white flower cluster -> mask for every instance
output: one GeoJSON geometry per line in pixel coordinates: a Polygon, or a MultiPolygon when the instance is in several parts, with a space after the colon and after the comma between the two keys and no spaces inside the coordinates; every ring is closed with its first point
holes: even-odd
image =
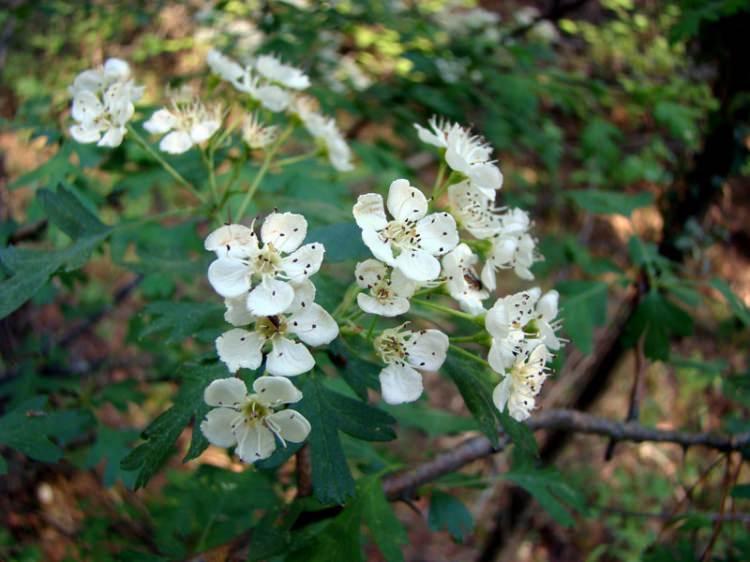
{"type": "Polygon", "coordinates": [[[237,454],[247,463],[266,458],[275,450],[274,435],[282,441],[301,442],[310,431],[309,422],[293,409],[272,413],[280,405],[299,401],[302,395],[287,378],[309,372],[316,363],[308,347],[328,344],[338,336],[338,326],[328,312],[315,302],[315,287],[309,278],[319,270],[325,251],[321,243],[302,244],[307,234],[307,220],[300,214],[273,212],[264,220],[258,237],[253,225],[227,224],[210,233],[204,243],[206,250],[215,252],[216,258],[209,267],[208,278],[211,285],[225,300],[225,320],[234,327],[217,338],[216,347],[220,359],[233,374],[242,368],[258,369],[265,359],[265,374],[254,383],[255,394],[248,395],[244,385],[237,379],[216,380],[206,391],[206,403],[216,407],[201,427],[209,441],[219,446],[237,446],[237,454]],[[224,390],[234,384],[231,399],[219,401],[210,390],[215,385],[224,390]]]}
{"type": "MultiPolygon", "coordinates": [[[[491,157],[492,149],[484,140],[459,125],[433,118],[427,129],[415,124],[421,140],[441,149],[456,181],[447,187],[449,212],[429,212],[430,201],[404,178],[391,183],[385,204],[381,195],[373,193],[361,195],[354,206],[353,215],[362,232],[362,239],[375,258],[358,263],[355,272],[356,282],[363,291],[356,296],[361,311],[386,317],[395,317],[409,312],[411,297],[420,290],[443,286],[464,312],[472,316],[485,315],[485,326],[492,340],[488,361],[492,369],[503,377],[493,396],[496,406],[519,420],[527,419],[535,404],[535,399],[547,374],[546,363],[561,344],[555,333],[560,324],[556,321],[558,294],[553,290],[543,296],[538,288],[498,299],[488,312],[483,303],[495,293],[497,269],[512,269],[522,280],[534,279],[530,269],[537,259],[536,242],[529,232],[531,225],[528,214],[519,209],[497,209],[494,196],[502,186],[503,176],[491,157]],[[459,226],[474,238],[463,241],[459,239],[459,226]],[[484,266],[472,248],[476,248],[484,258],[484,266]]],[[[417,400],[422,392],[422,379],[419,370],[436,371],[444,363],[450,339],[438,329],[416,332],[405,330],[403,325],[385,330],[372,341],[376,351],[386,366],[379,375],[384,401],[394,404],[417,400]]]]}
{"type": "Polygon", "coordinates": [[[198,145],[206,141],[220,128],[222,120],[221,109],[218,105],[208,108],[198,100],[183,101],[178,98],[174,98],[170,109],[164,108],[158,110],[143,125],[146,130],[153,134],[165,134],[158,147],[163,151],[172,154],[180,154],[185,152],[195,145],[198,145]]]}
{"type": "Polygon", "coordinates": [[[326,117],[317,111],[317,101],[308,94],[300,93],[309,87],[310,83],[309,77],[300,69],[284,63],[278,58],[272,55],[260,55],[245,66],[215,50],[208,53],[207,62],[212,71],[239,91],[247,94],[265,108],[276,113],[286,111],[301,122],[326,153],[332,166],[339,171],[349,171],[353,169],[351,150],[337,126],[334,119],[326,117]]]}
{"type": "Polygon", "coordinates": [[[84,143],[96,142],[99,146],[116,147],[121,144],[126,132],[126,125],[134,113],[134,104],[143,94],[143,86],[137,86],[131,78],[130,68],[127,62],[116,58],[109,58],[102,67],[84,71],[77,76],[69,90],[73,98],[71,114],[76,123],[70,127],[70,133],[77,142],[84,143]]]}

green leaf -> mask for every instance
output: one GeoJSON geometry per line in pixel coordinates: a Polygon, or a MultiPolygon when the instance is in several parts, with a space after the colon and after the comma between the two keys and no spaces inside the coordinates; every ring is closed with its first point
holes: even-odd
{"type": "Polygon", "coordinates": [[[37,195],[43,208],[50,220],[73,240],[99,234],[110,230],[90,210],[83,206],[77,198],[71,191],[60,185],[55,192],[44,189],[39,191],[37,195]]]}
{"type": "Polygon", "coordinates": [[[487,437],[494,447],[499,447],[498,412],[492,400],[492,385],[490,380],[489,369],[477,356],[475,361],[469,358],[470,352],[462,353],[451,347],[443,368],[456,385],[464,400],[465,404],[476,420],[480,429],[487,437]]]}
{"type": "Polygon", "coordinates": [[[564,192],[579,206],[589,212],[596,214],[620,214],[628,217],[635,209],[647,206],[652,204],[654,200],[653,195],[647,192],[632,194],[610,191],[591,189],[586,190],[572,190],[564,192]]]}
{"type": "Polygon", "coordinates": [[[322,394],[325,401],[331,412],[339,429],[356,438],[368,441],[387,441],[395,439],[396,434],[391,426],[397,421],[390,415],[364,402],[347,397],[337,392],[324,388],[322,394]]]}
{"type": "MultiPolygon", "coordinates": [[[[47,401],[46,397],[39,396],[29,399],[7,414],[0,419],[0,443],[15,449],[34,459],[45,462],[56,462],[62,457],[63,451],[59,445],[63,445],[73,438],[81,435],[90,424],[91,416],[83,411],[66,411],[48,412],[43,409],[47,401]]],[[[8,469],[4,462],[4,468],[8,469]]]]}
{"type": "Polygon", "coordinates": [[[340,223],[312,229],[309,231],[306,239],[310,242],[319,242],[323,244],[326,250],[325,259],[327,263],[334,263],[349,260],[358,260],[363,259],[369,256],[369,252],[362,241],[361,230],[354,222],[350,223],[340,223]]]}
{"type": "Polygon", "coordinates": [[[10,248],[0,250],[0,262],[14,273],[10,277],[0,282],[0,318],[4,318],[30,299],[46,284],[50,276],[62,265],[59,256],[56,252],[47,252],[23,249],[10,248]],[[23,254],[22,265],[13,267],[9,264],[14,261],[18,262],[20,254],[23,254]]]}
{"type": "Polygon", "coordinates": [[[733,487],[731,491],[731,496],[736,498],[745,499],[750,499],[750,482],[745,484],[738,484],[733,487]]]}
{"type": "MultiPolygon", "coordinates": [[[[174,405],[159,416],[143,431],[142,437],[145,441],[129,453],[120,463],[121,468],[138,472],[134,485],[138,488],[145,486],[150,479],[161,467],[171,455],[173,446],[182,431],[199,412],[206,412],[203,397],[204,388],[213,380],[227,376],[226,369],[222,364],[212,366],[197,366],[189,368],[182,378],[179,392],[174,399],[174,405]]],[[[190,455],[196,456],[200,447],[191,447],[190,455]]],[[[196,419],[197,424],[201,421],[196,419]]]]}
{"type": "Polygon", "coordinates": [[[750,311],[748,308],[732,290],[728,284],[724,280],[718,279],[713,279],[710,284],[714,288],[720,292],[725,298],[733,313],[745,326],[750,328],[750,311]]]}
{"type": "Polygon", "coordinates": [[[474,522],[472,515],[460,500],[449,494],[436,489],[431,494],[428,516],[428,522],[429,528],[433,531],[438,531],[447,530],[456,542],[461,542],[473,532],[474,522]]]}
{"type": "Polygon", "coordinates": [[[477,430],[478,426],[474,419],[466,416],[457,415],[450,412],[430,407],[422,402],[415,402],[395,406],[391,405],[382,405],[384,410],[396,418],[401,426],[414,428],[422,431],[431,437],[435,437],[477,430]]]}
{"type": "Polygon", "coordinates": [[[408,543],[408,538],[403,526],[394,513],[392,506],[387,500],[383,491],[381,480],[373,475],[360,480],[358,484],[359,493],[361,498],[363,519],[380,551],[387,562],[402,562],[404,558],[400,546],[408,543]]]}
{"type": "Polygon", "coordinates": [[[557,284],[556,288],[561,294],[561,315],[565,332],[566,332],[582,353],[588,354],[592,351],[593,343],[593,333],[595,326],[603,325],[606,320],[607,287],[605,283],[597,281],[565,281],[557,284]]]}
{"type": "Polygon", "coordinates": [[[214,302],[158,301],[149,304],[144,308],[142,314],[150,317],[139,334],[141,338],[158,333],[165,333],[164,343],[178,343],[197,334],[204,327],[213,325],[220,326],[223,322],[223,307],[214,302]]]}
{"type": "Polygon", "coordinates": [[[134,430],[123,430],[115,429],[104,426],[100,426],[97,431],[96,441],[89,450],[84,466],[88,468],[92,468],[102,461],[106,464],[101,482],[107,487],[113,486],[119,478],[129,489],[133,487],[136,475],[121,468],[120,463],[130,450],[130,444],[138,438],[138,432],[134,430]]]}
{"type": "Polygon", "coordinates": [[[340,337],[330,344],[329,348],[332,354],[331,358],[339,373],[356,394],[363,400],[367,399],[368,388],[379,389],[378,374],[383,367],[365,359],[366,351],[363,346],[358,346],[359,342],[340,337]]]}
{"type": "Polygon", "coordinates": [[[651,290],[639,303],[623,335],[623,342],[627,345],[634,346],[642,335],[645,337],[644,351],[648,358],[658,360],[668,360],[670,350],[670,340],[672,336],[689,336],[692,332],[692,318],[682,309],[674,304],[656,290],[651,290]]]}
{"type": "Polygon", "coordinates": [[[499,419],[504,431],[505,431],[519,452],[529,457],[538,457],[538,448],[536,439],[533,431],[525,423],[519,422],[512,418],[508,413],[507,409],[499,413],[499,419]]]}
{"type": "Polygon", "coordinates": [[[362,511],[362,503],[358,501],[353,501],[321,531],[306,542],[302,548],[296,549],[285,558],[285,562],[357,562],[363,560],[360,531],[362,511]]]}

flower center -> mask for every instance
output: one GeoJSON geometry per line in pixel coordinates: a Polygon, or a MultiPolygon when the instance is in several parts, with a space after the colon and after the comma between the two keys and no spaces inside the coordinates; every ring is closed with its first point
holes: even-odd
{"type": "Polygon", "coordinates": [[[272,316],[259,318],[257,319],[255,328],[258,333],[266,339],[271,339],[273,336],[278,335],[283,336],[287,330],[287,321],[284,316],[278,315],[280,316],[272,316]]]}
{"type": "Polygon", "coordinates": [[[278,251],[270,243],[265,245],[263,249],[255,256],[254,271],[260,275],[275,275],[281,266],[282,259],[278,251]]]}
{"type": "Polygon", "coordinates": [[[252,426],[262,422],[271,412],[269,408],[258,401],[251,395],[242,407],[241,411],[247,424],[252,426]]]}
{"type": "Polygon", "coordinates": [[[376,337],[373,343],[376,350],[385,364],[403,361],[407,354],[404,343],[404,338],[398,334],[389,330],[385,330],[380,336],[376,337]]]}
{"type": "Polygon", "coordinates": [[[416,226],[416,221],[412,220],[398,221],[395,220],[388,223],[384,229],[380,231],[380,238],[401,250],[408,250],[419,246],[421,236],[417,233],[416,226]]]}

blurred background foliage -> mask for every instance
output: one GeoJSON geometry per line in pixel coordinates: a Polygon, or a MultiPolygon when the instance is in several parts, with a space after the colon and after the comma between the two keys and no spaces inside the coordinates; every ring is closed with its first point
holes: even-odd
{"type": "MultiPolygon", "coordinates": [[[[222,307],[205,297],[204,220],[179,218],[186,202],[146,152],[129,141],[111,152],[73,143],[67,136],[69,85],[76,73],[113,55],[129,60],[147,91],[142,117],[162,98],[166,79],[174,89],[205,77],[204,54],[213,46],[245,59],[256,52],[274,52],[309,72],[324,109],[338,118],[359,159],[356,171],[342,177],[309,160],[268,176],[254,207],[303,209],[320,236],[338,237],[326,225],[349,222],[354,194],[385,187],[396,176],[430,179],[437,166],[412,129],[434,114],[474,126],[494,147],[506,181],[497,203],[530,209],[546,260],[534,268],[541,285],[560,290],[568,345],[543,404],[581,407],[622,419],[632,407],[631,388],[637,388],[636,417],[645,424],[737,433],[750,430],[750,366],[747,360],[750,292],[749,75],[745,66],[750,5],[740,0],[486,2],[420,1],[255,2],[251,1],[12,2],[0,14],[1,109],[0,230],[4,290],[19,264],[41,278],[31,302],[2,320],[0,390],[0,560],[177,560],[224,543],[253,525],[265,530],[292,482],[286,467],[277,483],[265,471],[245,471],[212,449],[185,465],[166,442],[163,471],[135,493],[136,472],[120,466],[144,426],[191,386],[182,364],[211,355],[222,307]],[[41,190],[60,185],[113,229],[103,247],[69,246],[69,233],[47,227],[48,206],[41,190]],[[10,248],[44,248],[43,260],[31,263],[10,248]],[[165,215],[161,222],[140,221],[146,213],[165,215]]],[[[748,472],[721,456],[666,447],[621,444],[605,463],[603,442],[580,436],[542,447],[542,458],[558,467],[524,471],[519,460],[492,458],[433,484],[429,498],[417,500],[422,516],[399,504],[389,533],[404,533],[405,558],[414,560],[641,560],[750,560],[748,472]]],[[[428,387],[429,401],[386,410],[400,422],[399,440],[385,447],[343,436],[347,456],[361,475],[424,458],[422,453],[455,445],[458,433],[476,428],[456,392],[428,387]]],[[[332,310],[360,246],[340,243],[329,259],[329,290],[318,289],[322,304],[332,310]]],[[[292,543],[290,559],[327,560],[324,532],[292,543]]],[[[357,483],[363,517],[384,507],[366,477],[357,483]]],[[[188,155],[175,159],[175,166],[196,185],[208,181],[200,162],[188,155]]],[[[356,393],[372,385],[373,366],[363,361],[345,379],[356,393]]],[[[180,453],[189,446],[191,409],[175,437],[180,453]]],[[[368,557],[394,559],[388,552],[378,553],[366,539],[368,557]]],[[[337,518],[327,532],[335,537],[346,522],[337,518]]]]}

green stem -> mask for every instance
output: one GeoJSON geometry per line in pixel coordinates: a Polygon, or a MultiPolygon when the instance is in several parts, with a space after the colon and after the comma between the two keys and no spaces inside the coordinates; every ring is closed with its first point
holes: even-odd
{"type": "Polygon", "coordinates": [[[127,126],[128,131],[131,135],[173,178],[203,203],[207,202],[205,196],[201,193],[163,158],[136,130],[130,123],[127,126]]]}
{"type": "Polygon", "coordinates": [[[352,283],[347,289],[341,301],[332,314],[335,319],[344,318],[354,301],[359,290],[357,283],[352,283]]]}
{"type": "Polygon", "coordinates": [[[367,333],[366,338],[369,342],[370,341],[372,340],[372,336],[378,320],[378,316],[377,315],[373,315],[373,317],[367,333]]]}
{"type": "Polygon", "coordinates": [[[297,163],[318,155],[320,151],[316,148],[314,150],[301,154],[278,160],[276,163],[277,166],[281,167],[297,163]]]}
{"type": "Polygon", "coordinates": [[[451,337],[450,340],[453,343],[485,343],[488,338],[488,335],[486,331],[479,331],[472,335],[468,336],[451,337]]]}
{"type": "Polygon", "coordinates": [[[452,308],[428,301],[420,300],[422,299],[412,299],[412,303],[440,312],[475,323],[479,323],[483,324],[483,319],[457,310],[452,308]]]}
{"type": "Polygon", "coordinates": [[[449,349],[455,353],[473,361],[482,365],[485,367],[490,368],[490,366],[488,362],[480,357],[462,348],[452,344],[450,344],[449,349]]]}
{"type": "Polygon", "coordinates": [[[239,209],[235,220],[239,222],[242,218],[246,210],[259,186],[261,181],[270,167],[274,156],[283,143],[291,134],[294,128],[293,126],[289,126],[279,137],[271,148],[267,152],[262,165],[255,177],[244,198],[239,209]]]}
{"type": "Polygon", "coordinates": [[[443,181],[446,169],[446,165],[445,160],[441,160],[439,167],[438,173],[432,190],[433,198],[436,198],[443,181]]]}
{"type": "Polygon", "coordinates": [[[209,184],[212,196],[213,202],[218,205],[219,200],[214,167],[213,154],[213,150],[209,148],[207,151],[202,149],[200,151],[202,159],[207,169],[209,176],[209,184]]]}

